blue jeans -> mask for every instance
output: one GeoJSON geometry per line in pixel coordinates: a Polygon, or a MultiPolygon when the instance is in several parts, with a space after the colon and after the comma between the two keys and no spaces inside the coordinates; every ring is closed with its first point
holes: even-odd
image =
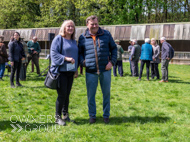
{"type": "Polygon", "coordinates": [[[5,63],[1,63],[0,66],[0,78],[2,78],[4,74],[5,68],[5,63]]]}
{"type": "Polygon", "coordinates": [[[98,84],[98,79],[100,82],[100,84],[103,95],[103,117],[105,118],[109,118],[110,114],[110,96],[111,78],[111,70],[100,73],[99,75],[94,73],[86,73],[86,86],[87,90],[88,106],[88,110],[90,118],[96,118],[96,107],[95,96],[98,84]]]}

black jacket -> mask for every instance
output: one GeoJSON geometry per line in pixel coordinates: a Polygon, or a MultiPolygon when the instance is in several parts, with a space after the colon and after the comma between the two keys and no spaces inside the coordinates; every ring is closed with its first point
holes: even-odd
{"type": "Polygon", "coordinates": [[[9,59],[12,63],[14,61],[18,62],[24,57],[26,57],[23,47],[22,43],[18,41],[14,40],[14,41],[9,42],[8,47],[9,45],[9,59]]]}

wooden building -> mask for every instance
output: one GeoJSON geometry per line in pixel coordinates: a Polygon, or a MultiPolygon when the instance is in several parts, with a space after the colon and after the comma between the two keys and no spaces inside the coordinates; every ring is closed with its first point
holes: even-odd
{"type": "MultiPolygon", "coordinates": [[[[99,27],[103,27],[102,28],[107,30],[111,33],[113,38],[116,40],[116,39],[121,40],[121,44],[125,51],[127,51],[129,44],[129,40],[132,39],[137,39],[139,44],[141,45],[144,43],[144,39],[147,38],[155,38],[159,41],[160,37],[164,36],[171,45],[173,46],[174,50],[184,54],[177,55],[175,56],[180,56],[179,58],[190,58],[190,22],[185,22],[181,23],[164,23],[158,24],[160,23],[154,24],[142,24],[120,25],[113,25],[106,26],[104,25],[99,27]],[[186,57],[181,57],[181,56],[185,56],[186,57]]],[[[50,41],[48,41],[48,33],[55,33],[56,36],[59,32],[59,27],[54,27],[56,28],[42,28],[20,29],[1,29],[0,31],[0,35],[3,35],[4,37],[5,44],[7,45],[11,37],[15,31],[19,32],[26,42],[32,39],[33,36],[37,36],[44,55],[45,56],[49,53],[50,41]]],[[[76,40],[78,40],[79,36],[85,31],[86,27],[87,26],[82,26],[84,27],[76,27],[76,40]]]]}

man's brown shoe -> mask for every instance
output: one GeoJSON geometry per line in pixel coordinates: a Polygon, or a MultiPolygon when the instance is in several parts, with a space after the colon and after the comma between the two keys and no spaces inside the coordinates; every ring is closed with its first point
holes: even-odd
{"type": "Polygon", "coordinates": [[[94,118],[90,118],[89,123],[92,124],[96,122],[96,119],[94,118]]]}
{"type": "Polygon", "coordinates": [[[168,80],[164,81],[167,82],[168,82],[168,80]]]}
{"type": "Polygon", "coordinates": [[[106,124],[109,123],[109,118],[104,118],[104,121],[106,124]]]}
{"type": "Polygon", "coordinates": [[[160,81],[158,82],[160,83],[164,82],[166,81],[162,80],[160,81]]]}

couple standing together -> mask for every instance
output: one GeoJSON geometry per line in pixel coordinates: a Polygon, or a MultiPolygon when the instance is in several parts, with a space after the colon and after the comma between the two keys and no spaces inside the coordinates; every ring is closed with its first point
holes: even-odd
{"type": "Polygon", "coordinates": [[[78,44],[78,48],[75,39],[75,25],[72,20],[68,20],[64,21],[60,29],[59,33],[52,42],[51,49],[51,59],[52,61],[50,70],[54,74],[60,73],[59,84],[57,90],[58,96],[56,102],[56,123],[60,125],[66,125],[66,121],[70,121],[68,110],[69,102],[69,95],[72,87],[74,75],[77,77],[77,73],[78,63],[86,68],[86,83],[88,104],[89,122],[91,124],[96,122],[96,107],[95,96],[98,83],[98,79],[100,82],[100,84],[103,95],[103,117],[105,123],[109,123],[110,109],[110,98],[111,76],[111,70],[112,66],[116,63],[117,59],[117,47],[110,33],[106,30],[100,29],[98,22],[98,18],[95,16],[91,16],[86,19],[87,30],[79,37],[78,44]]]}

